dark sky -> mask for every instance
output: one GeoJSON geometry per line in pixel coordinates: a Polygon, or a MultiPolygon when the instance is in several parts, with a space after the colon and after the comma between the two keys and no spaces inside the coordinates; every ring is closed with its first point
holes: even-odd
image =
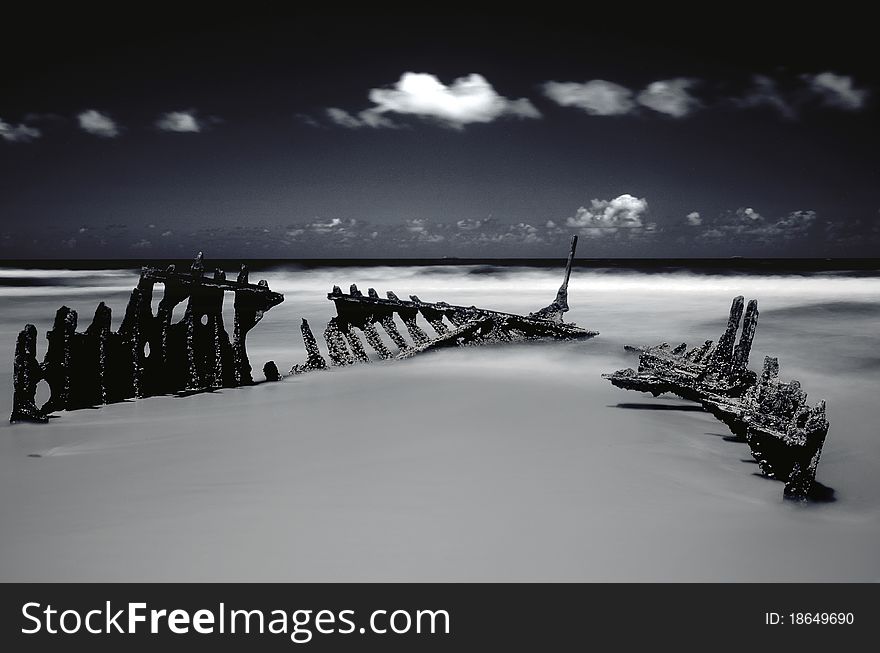
{"type": "Polygon", "coordinates": [[[627,8],[619,12],[472,15],[458,10],[436,15],[298,15],[190,13],[154,6],[139,13],[93,8],[4,14],[0,95],[0,257],[176,257],[200,248],[213,257],[552,256],[564,252],[569,233],[582,234],[582,256],[875,256],[880,238],[880,176],[874,36],[869,18],[837,3],[823,12],[774,15],[744,6],[675,13],[627,8]]]}

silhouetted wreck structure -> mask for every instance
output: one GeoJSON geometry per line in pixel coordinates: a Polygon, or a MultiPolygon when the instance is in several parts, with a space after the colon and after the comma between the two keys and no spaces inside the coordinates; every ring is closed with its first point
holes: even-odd
{"type": "Polygon", "coordinates": [[[283,301],[283,296],[270,290],[266,281],[249,284],[247,267],[242,265],[236,281],[227,280],[224,272],[217,268],[211,277],[206,276],[202,254],[198,253],[188,273],[177,272],[173,264],[165,270],[144,266],[137,285],[133,290],[119,329],[111,332],[111,310],[101,301],[92,322],[84,332],[77,332],[77,312],[63,305],[57,312],[53,328],[47,333],[48,347],[43,362],[38,362],[36,348],[37,329],[29,323],[19,335],[15,351],[13,408],[10,421],[45,422],[53,411],[77,409],[121,401],[130,398],[172,393],[190,393],[220,388],[247,385],[253,382],[246,346],[247,333],[262,319],[265,312],[283,301]],[[234,323],[232,341],[224,326],[222,311],[225,292],[234,292],[234,323]],[[50,397],[41,408],[36,405],[36,385],[44,379],[49,383],[50,397]],[[155,316],[152,311],[153,288],[156,283],[164,284],[164,292],[155,316]],[[173,309],[186,300],[186,309],[180,322],[172,323],[173,309]]]}
{"type": "Polygon", "coordinates": [[[764,361],[763,372],[758,382],[749,388],[741,398],[717,397],[702,399],[702,405],[726,424],[735,435],[746,440],[764,475],[785,481],[785,497],[799,499],[808,498],[813,488],[817,467],[829,426],[825,413],[825,401],[820,401],[814,408],[807,405],[807,396],[796,379],[784,384],[778,381],[779,366],[777,358],[767,356],[764,361]]]}
{"type": "Polygon", "coordinates": [[[684,342],[673,349],[666,343],[649,347],[625,347],[640,353],[638,370],[626,369],[602,376],[618,387],[651,393],[655,396],[668,392],[698,402],[727,425],[736,436],[746,441],[763,474],[785,481],[784,497],[804,500],[811,496],[817,467],[828,428],[824,400],[814,408],[807,407],[805,394],[796,380],[786,383],[778,382],[779,365],[776,358],[766,357],[761,378],[747,367],[759,316],[756,300],[750,301],[743,316],[744,298],[739,296],[733,300],[726,329],[716,344],[710,340],[690,349],[684,342]],[[738,343],[736,338],[741,322],[742,327],[738,343]]]}
{"type": "Polygon", "coordinates": [[[756,374],[747,368],[758,319],[757,301],[751,300],[743,318],[744,297],[740,296],[733,300],[726,330],[716,343],[710,340],[689,349],[685,342],[672,349],[668,343],[647,347],[626,346],[626,350],[640,352],[638,372],[630,368],[602,376],[620,388],[649,392],[656,396],[669,392],[687,399],[698,401],[710,395],[741,396],[756,380],[756,374]],[[743,324],[742,332],[738,344],[736,338],[741,319],[743,324]]]}
{"type": "MultiPolygon", "coordinates": [[[[332,366],[342,366],[371,360],[357,331],[362,333],[366,342],[379,359],[403,359],[432,350],[485,343],[549,338],[566,340],[591,338],[599,334],[563,321],[563,314],[569,310],[567,291],[578,238],[573,235],[563,281],[553,302],[544,308],[524,316],[471,306],[452,305],[445,302],[426,302],[412,294],[408,300],[401,300],[394,292],[388,291],[383,299],[372,287],[365,296],[353,283],[347,295],[336,285],[326,297],[335,303],[337,314],[328,324],[323,334],[332,366]],[[377,326],[384,330],[398,351],[394,352],[387,347],[379,333],[377,326]],[[420,315],[435,333],[430,335],[416,322],[420,315]],[[394,318],[399,319],[410,340],[404,337],[394,318]]],[[[296,374],[327,368],[327,362],[321,354],[307,321],[303,320],[301,328],[308,358],[304,364],[294,366],[290,373],[296,374]]]]}

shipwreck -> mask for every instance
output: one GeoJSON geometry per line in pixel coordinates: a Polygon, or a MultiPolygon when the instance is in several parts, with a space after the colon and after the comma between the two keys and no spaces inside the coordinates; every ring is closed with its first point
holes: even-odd
{"type": "MultiPolygon", "coordinates": [[[[413,294],[405,301],[389,290],[383,298],[371,287],[365,295],[353,283],[346,294],[336,285],[326,297],[335,303],[336,316],[331,318],[323,333],[332,367],[371,362],[358,330],[379,359],[403,359],[446,347],[458,347],[488,343],[543,339],[567,340],[591,338],[599,334],[563,320],[563,314],[568,311],[568,285],[577,244],[577,236],[573,236],[562,282],[555,299],[547,306],[525,316],[470,306],[455,305],[444,302],[425,302],[413,294]],[[377,325],[382,328],[396,347],[396,353],[386,346],[377,329],[377,325]],[[427,333],[417,322],[419,315],[429,324],[434,334],[427,333]],[[402,335],[396,317],[409,337],[409,341],[402,335]]],[[[322,356],[308,322],[303,318],[301,330],[308,358],[305,362],[294,366],[290,373],[295,374],[329,368],[326,359],[322,356]]]]}
{"type": "MultiPolygon", "coordinates": [[[[163,394],[188,394],[254,384],[246,346],[247,335],[270,309],[283,301],[283,295],[272,291],[265,280],[251,285],[247,266],[242,265],[235,281],[229,280],[220,268],[208,277],[201,252],[186,272],[179,272],[173,265],[166,268],[143,267],[118,329],[111,331],[111,309],[101,301],[86,331],[77,331],[78,313],[64,305],[58,310],[51,330],[47,332],[48,346],[42,362],[37,359],[37,327],[28,323],[18,336],[14,361],[14,395],[10,422],[47,422],[51,413],[163,394]],[[223,303],[226,292],[234,294],[234,325],[231,339],[223,320],[223,303]],[[51,395],[41,407],[36,404],[37,384],[46,380],[51,395]],[[155,314],[151,306],[156,283],[165,288],[155,314]],[[187,301],[181,320],[173,322],[174,308],[187,301]]],[[[346,295],[336,286],[327,297],[334,302],[337,313],[323,331],[329,359],[327,363],[305,318],[300,326],[308,360],[292,368],[292,374],[371,361],[358,331],[379,359],[403,359],[445,347],[535,339],[586,339],[598,334],[562,320],[568,309],[568,286],[578,240],[573,236],[563,281],[553,302],[527,316],[441,302],[424,302],[414,295],[403,301],[390,291],[381,299],[373,288],[365,296],[353,284],[346,295]],[[388,334],[395,351],[384,344],[376,325],[388,334]],[[429,334],[416,320],[421,316],[435,333],[429,334]],[[394,319],[398,319],[410,340],[405,338],[394,319]]],[[[274,361],[267,361],[262,368],[267,382],[283,379],[274,361]]]]}
{"type": "Polygon", "coordinates": [[[659,394],[670,393],[697,402],[726,424],[734,435],[746,441],[763,475],[785,481],[784,497],[803,501],[813,495],[816,471],[829,425],[825,415],[825,401],[809,408],[799,382],[782,383],[778,381],[779,366],[776,358],[766,357],[761,376],[748,369],[749,357],[758,322],[757,300],[750,301],[744,311],[744,297],[738,296],[732,302],[726,329],[717,342],[709,340],[690,349],[685,342],[673,348],[667,343],[646,347],[627,346],[626,350],[640,353],[638,371],[629,368],[602,376],[619,388],[659,394]]]}
{"type": "Polygon", "coordinates": [[[247,266],[242,265],[235,281],[227,280],[224,272],[217,268],[211,276],[206,276],[203,255],[199,253],[188,272],[178,272],[173,265],[165,269],[143,267],[137,286],[133,289],[119,329],[111,332],[111,309],[102,302],[98,305],[91,323],[82,333],[77,331],[78,312],[65,306],[57,310],[52,330],[47,333],[48,347],[42,363],[37,358],[37,329],[30,323],[18,334],[14,362],[14,394],[11,421],[47,422],[50,413],[59,410],[70,410],[154,395],[197,392],[252,384],[253,378],[246,348],[246,337],[267,311],[283,301],[283,296],[270,290],[265,279],[256,284],[249,283],[247,266]],[[226,292],[234,293],[234,322],[232,340],[225,328],[222,311],[226,292]],[[43,406],[36,406],[36,386],[43,379],[49,384],[50,396],[43,406]],[[156,283],[165,287],[155,316],[151,304],[156,283]],[[174,308],[186,300],[186,307],[182,319],[172,324],[174,308]]]}

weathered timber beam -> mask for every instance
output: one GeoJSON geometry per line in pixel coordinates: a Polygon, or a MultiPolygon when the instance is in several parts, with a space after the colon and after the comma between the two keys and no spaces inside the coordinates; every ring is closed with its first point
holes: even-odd
{"type": "MultiPolygon", "coordinates": [[[[416,312],[434,311],[447,317],[454,324],[452,315],[460,324],[464,316],[481,317],[490,317],[506,321],[511,327],[528,333],[537,337],[554,337],[569,338],[592,337],[599,334],[571,325],[533,317],[474,307],[469,307],[440,303],[418,302],[401,300],[389,290],[389,299],[369,296],[352,296],[341,292],[338,287],[334,287],[334,292],[328,293],[328,298],[336,304],[338,314],[347,318],[355,311],[368,310],[379,316],[388,312],[399,314],[406,325],[407,321],[414,322],[416,312]]],[[[414,343],[419,344],[424,341],[416,341],[417,337],[411,333],[414,343]]]]}
{"type": "Polygon", "coordinates": [[[492,331],[495,327],[494,320],[489,317],[478,317],[434,339],[398,354],[397,359],[409,358],[417,354],[442,348],[460,346],[471,342],[492,331]]]}
{"type": "Polygon", "coordinates": [[[36,356],[36,347],[37,331],[35,325],[27,324],[17,337],[14,359],[14,370],[13,374],[14,382],[13,405],[9,422],[48,422],[48,418],[36,405],[36,386],[43,377],[42,370],[36,356]]]}
{"type": "Polygon", "coordinates": [[[323,334],[327,345],[331,363],[335,366],[343,366],[353,364],[354,360],[347,347],[345,338],[340,330],[336,317],[330,319],[326,328],[323,334]]]}
{"type": "Polygon", "coordinates": [[[571,239],[570,250],[565,269],[564,279],[553,302],[540,310],[530,314],[531,317],[561,322],[563,318],[563,314],[569,311],[568,301],[568,286],[572,267],[578,240],[578,235],[573,235],[571,239]]]}
{"type": "Polygon", "coordinates": [[[732,359],[736,336],[743,313],[744,299],[742,296],[738,296],[733,299],[731,307],[727,326],[725,331],[719,339],[716,347],[709,364],[714,367],[721,368],[726,368],[730,363],[732,359]]]}

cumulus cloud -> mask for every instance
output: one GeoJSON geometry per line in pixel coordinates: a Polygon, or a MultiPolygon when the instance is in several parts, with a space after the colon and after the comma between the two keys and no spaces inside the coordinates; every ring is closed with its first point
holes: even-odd
{"type": "Polygon", "coordinates": [[[700,238],[707,240],[718,240],[725,238],[756,241],[762,243],[770,243],[800,238],[808,234],[817,220],[817,212],[810,210],[793,211],[779,218],[767,218],[750,207],[741,207],[735,211],[724,213],[711,223],[700,238]]]}
{"type": "Polygon", "coordinates": [[[81,112],[77,117],[81,129],[93,135],[105,138],[113,138],[119,135],[119,127],[109,116],[96,110],[92,109],[81,112]]]}
{"type": "Polygon", "coordinates": [[[483,76],[475,73],[455,79],[450,85],[443,84],[436,76],[426,73],[405,72],[398,81],[389,88],[375,88],[369,91],[369,98],[375,105],[356,114],[334,107],[327,110],[327,117],[337,125],[352,129],[368,127],[373,128],[384,128],[398,126],[388,118],[388,114],[407,115],[434,120],[458,130],[471,123],[489,123],[506,116],[522,118],[538,118],[542,116],[527,98],[512,100],[500,95],[483,76]]]}
{"type": "Polygon", "coordinates": [[[636,105],[632,98],[633,92],[629,89],[613,82],[597,79],[582,83],[548,81],[542,87],[545,95],[561,106],[573,106],[593,115],[605,116],[626,114],[633,110],[636,105]]]}
{"type": "Polygon", "coordinates": [[[755,223],[763,221],[763,216],[750,207],[746,208],[739,208],[736,213],[737,217],[743,221],[747,223],[755,223]]]}
{"type": "Polygon", "coordinates": [[[592,236],[600,236],[608,234],[615,234],[622,230],[632,230],[653,229],[653,225],[647,225],[643,223],[642,217],[649,207],[645,198],[637,198],[629,194],[623,194],[611,200],[592,199],[589,207],[580,207],[574,216],[566,218],[566,226],[579,229],[582,234],[592,236]]]}
{"type": "Polygon", "coordinates": [[[689,89],[696,85],[697,81],[689,78],[675,78],[675,79],[655,81],[648,85],[636,98],[640,104],[653,110],[677,118],[682,118],[688,115],[701,106],[700,102],[690,94],[689,89]]]}
{"type": "Polygon", "coordinates": [[[733,105],[740,108],[746,108],[767,107],[773,109],[786,119],[793,119],[797,117],[793,104],[783,96],[776,81],[769,77],[762,75],[753,75],[751,86],[742,97],[733,99],[733,105]]]}
{"type": "Polygon", "coordinates": [[[173,111],[167,112],[161,115],[154,125],[160,130],[169,132],[188,133],[197,133],[202,131],[203,127],[203,123],[198,118],[195,111],[190,110],[188,111],[173,111]]]}
{"type": "Polygon", "coordinates": [[[805,75],[801,77],[807,82],[812,91],[822,98],[826,105],[836,108],[851,111],[856,111],[865,107],[868,96],[868,91],[856,87],[851,76],[841,75],[830,72],[824,72],[813,75],[805,75]]]}
{"type": "Polygon", "coordinates": [[[7,123],[0,119],[0,139],[8,142],[19,143],[32,141],[40,137],[43,133],[39,129],[22,124],[14,125],[7,123]]]}
{"type": "Polygon", "coordinates": [[[359,223],[356,219],[349,219],[333,218],[329,220],[317,220],[307,225],[307,227],[316,233],[331,233],[336,232],[340,233],[353,228],[357,227],[359,223]]]}
{"type": "Polygon", "coordinates": [[[700,226],[702,223],[702,218],[700,212],[694,211],[686,215],[687,223],[692,226],[700,226]]]}

